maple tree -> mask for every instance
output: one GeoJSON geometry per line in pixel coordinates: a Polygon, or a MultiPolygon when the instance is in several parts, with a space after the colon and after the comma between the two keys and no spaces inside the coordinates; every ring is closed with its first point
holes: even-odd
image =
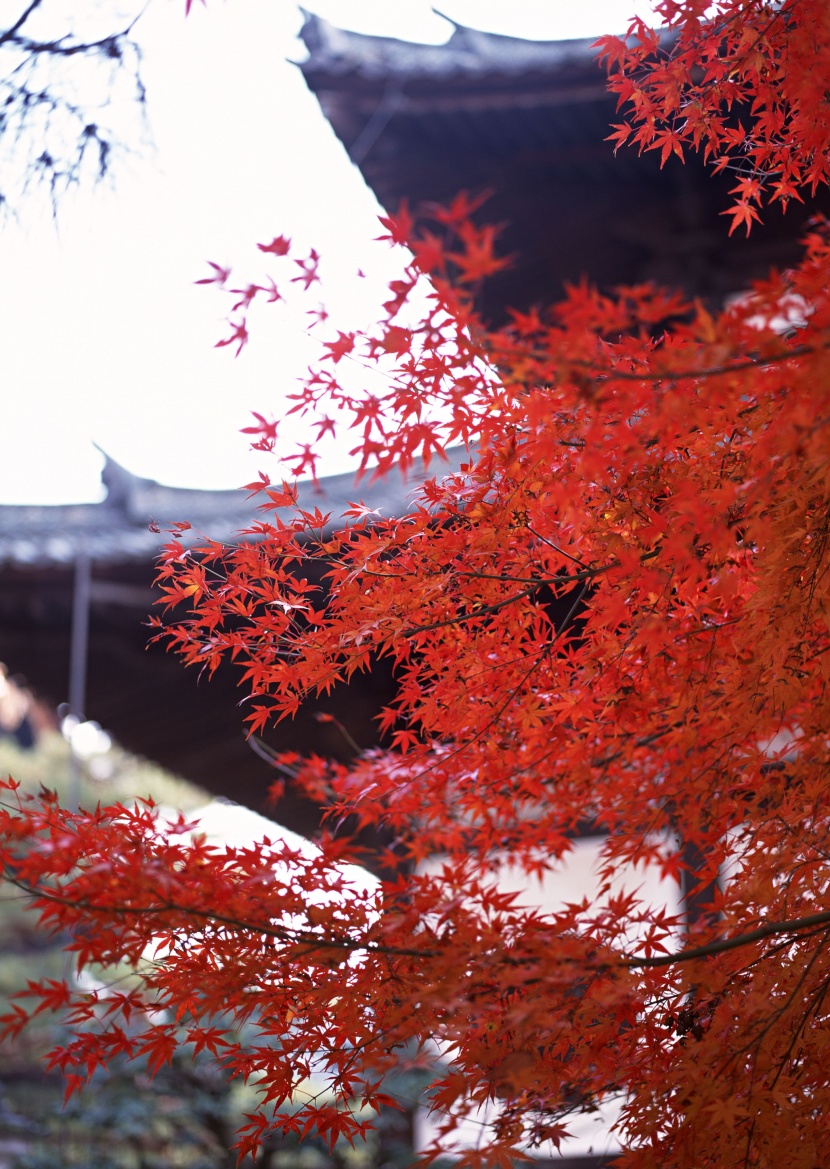
{"type": "MultiPolygon", "coordinates": [[[[646,285],[603,293],[583,283],[550,310],[513,313],[505,327],[488,328],[475,311],[475,288],[500,266],[493,230],[473,223],[474,203],[463,196],[419,226],[405,210],[382,221],[391,244],[411,249],[376,328],[334,336],[293,402],[325,432],[353,428],[364,467],[373,474],[466,444],[470,457],[457,473],[425,483],[407,516],[381,517],[354,503],[343,526],[298,507],[292,482],[252,484],[259,516],[237,546],[184,544],[185,524],[174,525],[159,574],[172,617],[163,634],[188,663],[211,673],[224,658],[239,663],[253,734],[386,657],[395,665],[396,694],[379,719],[384,745],[343,766],[319,759],[278,759],[295,784],[328,808],[328,829],[313,855],[265,839],[258,848],[219,850],[148,805],[67,814],[50,795],[27,799],[10,782],[0,818],[7,878],[29,892],[46,925],[68,931],[78,964],[135,971],[135,981],[83,993],[59,982],[31,985],[3,1021],[12,1035],[39,1011],[66,1010],[75,1035],[51,1056],[72,1091],[115,1054],[145,1059],[152,1072],[184,1048],[208,1051],[261,1089],[261,1105],[240,1135],[240,1156],[256,1149],[266,1131],[357,1138],[390,1098],[384,1081],[402,1061],[430,1068],[440,1145],[471,1115],[482,1123],[481,1147],[456,1150],[460,1163],[508,1164],[529,1147],[560,1143],[571,1115],[617,1100],[621,1164],[683,1169],[820,1165],[830,1119],[828,837],[830,674],[830,361],[829,228],[816,221],[796,269],[771,275],[721,312],[646,285]],[[498,888],[504,857],[534,875],[565,857],[586,820],[603,829],[601,898],[539,912],[498,888]],[[381,825],[391,843],[380,863],[398,875],[374,886],[355,884],[345,863],[361,856],[340,825],[381,825]],[[619,889],[615,879],[634,863],[685,883],[694,914],[619,889]],[[340,371],[357,360],[384,373],[386,391],[368,393],[340,371]]],[[[734,226],[827,180],[830,128],[826,87],[830,18],[823,2],[663,0],[656,10],[670,30],[658,40],[642,23],[599,44],[632,120],[613,134],[665,155],[692,147],[736,172],[734,226]]],[[[236,287],[228,345],[248,342],[248,306],[317,282],[319,257],[299,255],[282,236],[258,246],[278,274],[236,287]]],[[[258,416],[250,432],[263,451],[278,444],[277,423],[258,416]]],[[[291,476],[315,470],[313,447],[288,458],[291,476]]],[[[215,265],[208,281],[228,290],[231,274],[215,265]]]]}

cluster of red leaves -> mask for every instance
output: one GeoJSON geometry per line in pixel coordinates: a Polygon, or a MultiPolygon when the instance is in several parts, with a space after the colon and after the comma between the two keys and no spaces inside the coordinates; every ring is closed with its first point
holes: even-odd
{"type": "MultiPolygon", "coordinates": [[[[67,1095],[118,1054],[145,1061],[151,1074],[183,1048],[212,1051],[229,1074],[257,1084],[261,1105],[239,1137],[239,1156],[256,1149],[266,1129],[352,1140],[365,1134],[373,1111],[397,1102],[380,1089],[385,1071],[399,1070],[403,1051],[409,1064],[434,1064],[436,1041],[456,1057],[451,1071],[436,1082],[436,1102],[443,1110],[515,1091],[515,1076],[532,1061],[547,1082],[525,1095],[529,1106],[543,1110],[551,1093],[566,1097],[580,1050],[611,1077],[619,1034],[632,1026],[639,1006],[625,966],[611,952],[603,964],[598,940],[573,932],[570,911],[545,921],[532,912],[522,913],[471,865],[461,864],[375,891],[353,881],[342,861],[343,846],[328,839],[314,856],[268,838],[251,848],[212,848],[182,819],[169,823],[151,804],[69,814],[48,794],[26,797],[12,781],[4,783],[0,822],[6,878],[31,894],[45,927],[68,934],[79,969],[91,967],[99,988],[79,990],[50,980],[28,986],[1,1021],[4,1037],[13,1039],[36,1013],[62,1010],[74,1036],[48,1057],[67,1076],[67,1095]],[[573,970],[590,962],[597,970],[582,996],[572,996],[573,970]],[[570,1028],[585,1032],[584,1045],[569,1036],[570,1028]],[[558,951],[557,964],[546,961],[551,945],[558,951]],[[563,1001],[559,1019],[549,1003],[563,1001]],[[545,1043],[545,1054],[533,1055],[537,1042],[545,1043]]],[[[526,1114],[501,1121],[506,1150],[527,1130],[526,1114]]]]}
{"type": "MultiPolygon", "coordinates": [[[[333,529],[328,516],[299,510],[290,486],[255,483],[262,515],[238,546],[169,544],[159,575],[169,603],[191,608],[165,635],[189,663],[210,671],[225,657],[240,664],[256,732],[386,656],[394,661],[397,695],[380,720],[389,746],[341,768],[314,759],[299,769],[298,780],[339,819],[384,825],[413,866],[438,852],[452,859],[439,881],[416,873],[385,889],[377,922],[345,925],[362,959],[330,976],[349,984],[304,999],[289,1028],[310,1053],[347,1034],[350,1074],[375,1080],[399,1051],[422,1052],[436,1042],[452,1062],[436,1072],[433,1099],[450,1128],[476,1107],[499,1100],[486,1151],[464,1155],[509,1158],[522,1145],[558,1138],[567,1112],[624,1097],[621,1130],[631,1164],[773,1165],[798,1145],[805,1166],[814,1163],[830,1110],[825,999],[829,976],[826,847],[828,824],[830,417],[830,238],[817,228],[798,270],[771,278],[719,316],[644,286],[605,296],[583,285],[548,313],[515,314],[508,327],[489,332],[475,315],[457,252],[481,239],[460,220],[425,300],[409,305],[425,272],[418,245],[377,329],[351,337],[348,351],[370,362],[408,307],[407,348],[396,356],[387,397],[362,397],[336,381],[339,338],[297,396],[304,411],[331,409],[359,430],[364,458],[404,462],[454,440],[478,445],[460,472],[422,487],[408,516],[370,518],[355,504],[351,525],[333,529]],[[534,873],[562,856],[586,817],[608,832],[602,855],[609,889],[625,865],[648,862],[677,878],[691,854],[702,886],[731,864],[733,875],[677,960],[677,918],[632,894],[539,916],[494,893],[493,868],[505,854],[534,873]]],[[[283,1091],[299,1064],[292,1043],[283,1040],[257,1068],[283,1091]]],[[[328,1064],[343,1120],[320,1114],[329,1131],[350,1131],[352,1080],[328,1064]]],[[[226,960],[236,971],[264,958],[236,932],[226,960]]],[[[270,962],[297,964],[296,950],[270,947],[260,978],[270,985],[270,962]]],[[[388,218],[388,235],[404,239],[412,223],[388,218]]],[[[201,874],[193,895],[221,906],[201,874]]],[[[325,938],[344,949],[340,922],[328,921],[325,938]]],[[[191,924],[187,951],[209,961],[191,924]]],[[[182,985],[170,972],[171,1004],[182,985]]]]}
{"type": "Polygon", "coordinates": [[[619,95],[620,105],[629,107],[627,121],[613,127],[612,139],[618,146],[628,142],[647,150],[660,150],[662,163],[673,153],[683,158],[685,148],[700,149],[717,170],[729,169],[736,176],[730,233],[741,224],[749,231],[763,201],[778,202],[785,207],[792,198],[801,201],[800,187],[813,192],[830,178],[830,110],[826,84],[830,71],[830,9],[824,0],[720,0],[713,6],[709,0],[659,0],[654,11],[664,26],[658,34],[640,19],[632,20],[626,37],[607,36],[600,39],[601,59],[609,66],[611,90],[619,95]]]}
{"type": "MultiPolygon", "coordinates": [[[[280,848],[214,850],[156,822],[151,808],[68,815],[48,801],[7,801],[0,825],[7,874],[33,895],[48,924],[71,932],[79,961],[140,972],[140,988],[84,995],[49,984],[29,988],[33,1011],[69,1004],[77,1033],[53,1060],[80,1078],[116,1050],[162,1062],[180,1042],[215,1049],[230,1072],[256,1080],[264,1097],[239,1147],[253,1150],[268,1126],[355,1138],[395,1061],[440,1056],[431,1095],[446,1135],[472,1112],[490,1105],[488,1140],[461,1160],[507,1164],[526,1146],[561,1139],[567,1114],[618,1098],[625,1165],[723,1168],[821,1165],[830,1125],[830,913],[827,909],[830,775],[830,291],[830,233],[816,225],[797,270],[770,278],[720,314],[645,286],[606,295],[582,285],[551,310],[515,314],[505,328],[488,329],[473,308],[477,283],[499,267],[493,232],[470,222],[471,203],[463,198],[418,229],[406,213],[383,220],[390,243],[411,248],[376,328],[332,337],[293,402],[323,429],[353,428],[365,468],[403,465],[463,443],[470,452],[459,472],[415,491],[410,514],[386,519],[355,503],[343,525],[297,507],[294,488],[259,479],[260,517],[238,545],[188,548],[174,531],[159,573],[169,606],[188,607],[164,634],[188,663],[211,672],[225,658],[239,663],[255,732],[386,657],[394,664],[397,694],[380,718],[386,746],[340,768],[315,759],[298,766],[297,782],[341,819],[384,826],[403,874],[371,896],[346,888],[343,843],[325,839],[313,860],[280,848]],[[586,817],[605,830],[603,897],[543,914],[522,909],[495,884],[504,855],[534,874],[562,857],[586,817]],[[678,877],[692,858],[699,887],[730,873],[682,944],[677,917],[615,882],[633,861],[678,877]],[[355,360],[383,370],[387,391],[364,392],[340,371],[355,360]],[[439,854],[449,859],[439,872],[418,863],[439,854]],[[304,1096],[322,1078],[326,1098],[304,1096]]],[[[826,103],[811,82],[822,60],[821,7],[811,0],[775,5],[723,3],[715,16],[665,0],[679,36],[666,58],[639,60],[632,78],[644,104],[664,92],[642,144],[660,146],[658,117],[672,116],[671,63],[686,60],[675,101],[693,87],[720,158],[736,104],[766,77],[787,102],[788,181],[813,185],[826,103]],[[754,81],[746,55],[759,27],[766,29],[754,81]],[[787,77],[771,68],[783,52],[792,36],[787,77]]],[[[286,238],[259,247],[303,290],[317,279],[318,255],[295,257],[286,238]]],[[[234,290],[233,341],[247,340],[246,307],[257,298],[280,299],[271,276],[234,290]]],[[[744,143],[758,168],[770,97],[741,113],[759,127],[744,143]]],[[[261,447],[273,447],[275,425],[261,417],[250,430],[261,447]]],[[[288,464],[296,474],[314,466],[307,448],[288,464]]],[[[9,1033],[26,1024],[21,1004],[4,1021],[9,1033]]]]}

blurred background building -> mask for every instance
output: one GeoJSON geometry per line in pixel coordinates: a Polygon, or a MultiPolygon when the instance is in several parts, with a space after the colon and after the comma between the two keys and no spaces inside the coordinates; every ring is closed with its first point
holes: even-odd
{"type": "MultiPolygon", "coordinates": [[[[448,203],[461,190],[492,193],[478,216],[504,225],[500,246],[516,260],[483,291],[481,309],[495,323],[507,310],[555,301],[567,283],[586,278],[605,287],[654,280],[718,305],[770,269],[794,262],[808,218],[828,206],[826,198],[767,214],[763,227],[727,238],[722,215],[729,202],[730,175],[713,178],[696,156],[660,165],[656,152],[612,151],[606,137],[617,115],[589,41],[527,41],[457,26],[446,45],[423,45],[352,33],[309,15],[301,34],[309,55],[301,72],[342,144],[384,208],[448,203]]],[[[31,768],[30,782],[56,783],[69,772],[69,745],[56,734],[62,724],[70,740],[85,726],[90,751],[72,747],[81,798],[108,798],[127,769],[130,794],[163,791],[188,808],[218,795],[262,811],[273,775],[266,753],[246,740],[236,670],[222,667],[208,684],[149,638],[147,619],[154,606],[154,565],[169,521],[189,521],[190,537],[234,541],[256,516],[241,492],[178,489],[135,476],[108,458],[102,476],[107,495],[100,503],[0,507],[0,736],[5,738],[4,764],[22,774],[39,743],[45,752],[31,768]],[[141,769],[140,757],[170,773],[141,769]]],[[[174,1145],[190,1150],[177,1164],[208,1167],[227,1164],[228,1103],[210,1067],[161,1083],[147,1106],[134,1103],[134,1073],[116,1069],[112,1094],[98,1097],[99,1114],[77,1120],[78,1158],[64,1163],[92,1165],[101,1152],[88,1133],[109,1123],[127,1125],[126,1150],[153,1117],[168,1117],[147,1156],[165,1157],[174,1145]]],[[[375,742],[374,716],[390,696],[394,680],[384,666],[302,710],[296,721],[269,731],[266,747],[346,758],[375,742]]],[[[338,517],[356,494],[386,514],[403,512],[423,469],[404,480],[399,476],[355,488],[349,473],[303,486],[304,502],[338,517]]],[[[0,1110],[0,1163],[35,1165],[31,1147],[14,1135],[19,1102],[0,1110]]],[[[277,812],[281,821],[302,834],[314,831],[320,811],[289,789],[277,812]]],[[[361,1153],[353,1165],[406,1163],[408,1133],[392,1129],[386,1144],[361,1153]]],[[[38,943],[13,914],[0,922],[7,952],[24,956],[28,970],[38,943]]],[[[268,1150],[265,1164],[327,1166],[321,1151],[268,1150]]],[[[588,1169],[605,1162],[582,1147],[576,1158],[555,1161],[588,1169]]],[[[13,960],[0,971],[6,991],[21,974],[13,960]]],[[[44,1118],[44,1165],[56,1147],[44,1118]]],[[[56,968],[56,950],[45,948],[44,969],[56,968]]]]}

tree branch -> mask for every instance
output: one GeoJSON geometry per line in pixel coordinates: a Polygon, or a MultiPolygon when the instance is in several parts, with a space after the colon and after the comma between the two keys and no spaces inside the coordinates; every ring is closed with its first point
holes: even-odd
{"type": "Polygon", "coordinates": [[[596,367],[592,363],[575,360],[567,363],[573,367],[583,369],[593,374],[598,382],[619,381],[651,382],[680,381],[713,378],[768,366],[783,364],[800,357],[813,355],[830,349],[830,341],[813,346],[800,345],[777,355],[749,357],[719,366],[710,367],[699,370],[668,370],[661,372],[636,372],[596,367]]]}
{"type": "Polygon", "coordinates": [[[34,887],[14,876],[6,868],[3,878],[32,898],[106,917],[111,914],[121,918],[155,916],[178,913],[208,923],[213,922],[243,931],[274,938],[289,945],[302,946],[309,952],[319,949],[361,951],[393,957],[437,957],[436,952],[409,948],[386,946],[363,939],[345,938],[326,938],[301,930],[291,930],[268,923],[254,923],[215,912],[184,906],[171,902],[135,907],[111,905],[100,907],[84,899],[72,899],[40,887],[34,887]]]}
{"type": "Polygon", "coordinates": [[[682,950],[674,954],[664,955],[648,958],[638,958],[626,959],[622,964],[629,969],[652,968],[663,967],[710,956],[746,946],[769,937],[784,933],[798,933],[802,931],[812,930],[817,926],[830,928],[830,909],[822,912],[787,921],[767,923],[752,931],[682,950]]]}
{"type": "Polygon", "coordinates": [[[18,19],[15,24],[0,34],[0,45],[4,44],[11,40],[15,39],[16,35],[26,22],[31,14],[40,6],[43,0],[31,0],[31,2],[18,19]]]}
{"type": "Polygon", "coordinates": [[[419,633],[429,632],[436,629],[459,624],[484,616],[492,615],[514,602],[532,595],[538,585],[533,588],[522,590],[503,600],[486,606],[482,606],[474,611],[420,626],[412,626],[401,631],[400,637],[410,637],[419,633]]]}

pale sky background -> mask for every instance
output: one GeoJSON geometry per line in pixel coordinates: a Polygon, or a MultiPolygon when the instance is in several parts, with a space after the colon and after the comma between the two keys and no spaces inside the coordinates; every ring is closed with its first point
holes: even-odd
{"type": "MultiPolygon", "coordinates": [[[[270,309],[260,317],[250,346],[238,359],[213,345],[224,334],[222,297],[194,285],[212,259],[248,275],[263,271],[255,244],[282,232],[322,252],[326,302],[334,324],[346,328],[371,319],[384,276],[394,272],[388,252],[372,242],[380,210],[327,123],[294,64],[306,54],[297,36],[303,16],[290,0],[209,0],[184,19],[184,0],[153,0],[133,32],[143,49],[150,133],[118,167],[111,183],[84,189],[62,203],[56,227],[44,202],[34,197],[19,221],[0,225],[0,503],[65,503],[100,499],[102,459],[93,441],[136,474],[181,487],[230,488],[251,480],[260,468],[279,478],[277,459],[249,450],[241,429],[254,411],[280,417],[286,397],[316,351],[304,332],[302,313],[270,309]]],[[[440,9],[460,23],[510,35],[554,39],[623,31],[636,0],[445,0],[440,9]]],[[[428,0],[308,0],[308,7],[334,23],[363,32],[438,43],[447,39],[452,27],[433,12],[428,0]]],[[[347,441],[328,455],[320,474],[338,473],[348,467],[347,441]]],[[[283,432],[302,438],[301,423],[283,432]]]]}

